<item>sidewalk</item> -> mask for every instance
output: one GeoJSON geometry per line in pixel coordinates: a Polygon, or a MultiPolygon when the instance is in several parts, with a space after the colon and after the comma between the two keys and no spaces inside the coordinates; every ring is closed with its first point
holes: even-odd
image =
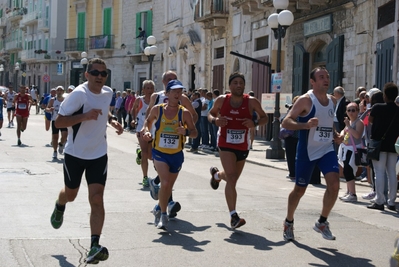
{"type": "MultiPolygon", "coordinates": [[[[270,148],[270,141],[263,140],[259,139],[255,139],[253,143],[253,149],[250,151],[246,161],[250,163],[271,168],[279,169],[287,172],[288,175],[288,169],[286,159],[266,159],[266,150],[270,148]]],[[[370,184],[366,182],[361,182],[358,180],[356,180],[356,185],[358,185],[370,187],[370,184]]],[[[206,150],[202,150],[202,152],[212,154],[215,152],[213,152],[206,150]]],[[[342,182],[346,182],[345,178],[341,176],[340,181],[342,182]]],[[[322,179],[324,174],[321,174],[322,179]]]]}

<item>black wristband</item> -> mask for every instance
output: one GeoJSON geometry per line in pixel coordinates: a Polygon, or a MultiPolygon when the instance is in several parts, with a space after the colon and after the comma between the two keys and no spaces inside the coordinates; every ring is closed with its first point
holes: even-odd
{"type": "Polygon", "coordinates": [[[185,131],[185,136],[189,136],[190,134],[190,132],[187,128],[185,131]]]}

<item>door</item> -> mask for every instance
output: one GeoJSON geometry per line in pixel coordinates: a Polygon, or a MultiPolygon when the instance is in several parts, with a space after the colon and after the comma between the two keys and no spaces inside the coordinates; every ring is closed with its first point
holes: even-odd
{"type": "MultiPolygon", "coordinates": [[[[252,65],[252,89],[254,92],[256,98],[260,101],[262,100],[262,93],[270,93],[271,73],[271,67],[254,62],[252,65]]],[[[269,118],[269,123],[264,126],[259,126],[257,131],[255,133],[256,137],[266,138],[266,140],[272,140],[272,130],[273,114],[267,114],[269,118]]],[[[265,62],[269,62],[269,56],[267,56],[256,59],[265,62]]]]}
{"type": "Polygon", "coordinates": [[[392,82],[393,61],[394,45],[394,37],[392,37],[377,43],[376,64],[376,85],[381,91],[384,86],[387,82],[392,82]]]}
{"type": "Polygon", "coordinates": [[[212,89],[218,89],[222,94],[224,91],[224,65],[216,65],[218,66],[213,66],[213,78],[212,89]]]}
{"type": "Polygon", "coordinates": [[[309,54],[300,43],[294,46],[293,72],[293,85],[292,91],[293,97],[304,94],[308,91],[309,87],[309,54]]]}
{"type": "Polygon", "coordinates": [[[330,77],[330,85],[328,91],[329,94],[331,94],[336,86],[342,86],[343,68],[343,63],[344,41],[344,35],[341,35],[336,38],[328,45],[326,50],[327,60],[326,69],[328,70],[330,77]]]}

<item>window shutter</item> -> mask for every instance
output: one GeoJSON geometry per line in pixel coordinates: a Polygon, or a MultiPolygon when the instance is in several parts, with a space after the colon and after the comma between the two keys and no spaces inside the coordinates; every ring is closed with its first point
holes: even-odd
{"type": "Polygon", "coordinates": [[[343,65],[344,35],[341,35],[336,38],[328,45],[326,49],[327,59],[326,69],[328,70],[330,77],[330,85],[328,91],[329,94],[331,94],[336,86],[342,86],[343,69],[343,65]]]}

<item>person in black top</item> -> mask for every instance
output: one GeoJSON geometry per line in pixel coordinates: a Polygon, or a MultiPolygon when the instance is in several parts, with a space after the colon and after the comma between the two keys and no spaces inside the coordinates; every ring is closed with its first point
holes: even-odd
{"type": "Polygon", "coordinates": [[[384,85],[383,95],[385,103],[376,104],[372,107],[369,118],[369,122],[372,124],[371,129],[371,140],[382,140],[379,160],[372,160],[373,166],[374,166],[376,181],[375,179],[376,194],[375,203],[366,207],[371,209],[384,210],[384,203],[386,202],[389,210],[396,210],[395,204],[397,189],[396,164],[397,156],[394,145],[399,135],[399,107],[394,103],[395,99],[398,95],[398,88],[396,84],[392,83],[388,83],[384,85]],[[384,193],[385,181],[385,172],[388,177],[388,199],[385,199],[384,193]]]}

